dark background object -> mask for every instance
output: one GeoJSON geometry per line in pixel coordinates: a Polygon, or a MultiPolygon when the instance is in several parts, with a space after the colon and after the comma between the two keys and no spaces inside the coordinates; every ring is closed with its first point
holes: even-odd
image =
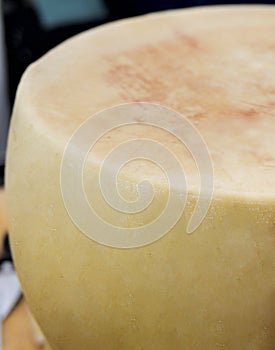
{"type": "MultiPolygon", "coordinates": [[[[129,17],[157,11],[161,11],[169,9],[186,8],[184,7],[199,6],[213,5],[224,4],[236,4],[243,3],[241,4],[250,3],[260,3],[256,0],[246,1],[225,1],[189,0],[105,0],[106,5],[107,4],[112,15],[117,18],[129,17]]],[[[274,1],[260,1],[261,3],[270,4],[274,3],[274,1]]]]}
{"type": "Polygon", "coordinates": [[[4,175],[5,167],[4,165],[0,165],[0,186],[3,186],[4,184],[4,175]]]}
{"type": "Polygon", "coordinates": [[[12,263],[12,255],[10,247],[9,238],[7,233],[4,238],[3,248],[3,252],[1,252],[0,259],[0,267],[2,263],[6,261],[11,261],[12,263]]]}

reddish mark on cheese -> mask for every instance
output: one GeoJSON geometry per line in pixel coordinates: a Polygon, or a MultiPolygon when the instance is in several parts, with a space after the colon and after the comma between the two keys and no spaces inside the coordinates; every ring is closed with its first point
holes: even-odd
{"type": "Polygon", "coordinates": [[[124,102],[137,102],[142,101],[159,103],[174,109],[183,114],[187,114],[190,119],[201,124],[201,119],[216,118],[218,124],[222,117],[247,120],[249,122],[261,117],[265,114],[273,115],[275,111],[271,101],[274,94],[273,85],[258,78],[258,72],[253,70],[243,72],[243,67],[238,65],[238,61],[228,61],[227,53],[218,45],[213,47],[213,42],[208,38],[192,36],[188,33],[179,30],[174,31],[170,39],[155,41],[149,44],[143,44],[138,47],[121,52],[115,56],[104,56],[109,68],[105,74],[105,78],[109,86],[113,86],[124,102]],[[189,113],[190,107],[198,107],[199,113],[189,113]],[[251,96],[251,102],[241,99],[245,96],[251,96]],[[236,71],[242,72],[244,76],[240,75],[236,76],[236,71]]]}
{"type": "Polygon", "coordinates": [[[257,118],[259,116],[259,112],[257,110],[253,109],[249,109],[247,110],[240,110],[240,115],[248,119],[257,118]]]}
{"type": "MultiPolygon", "coordinates": [[[[275,110],[275,102],[271,102],[268,104],[268,108],[275,110]]],[[[275,88],[272,93],[275,95],[275,88]]]]}
{"type": "Polygon", "coordinates": [[[190,35],[181,32],[177,32],[177,37],[181,40],[182,44],[187,45],[191,48],[194,49],[202,49],[201,45],[200,45],[198,40],[194,37],[190,35]]]}
{"type": "Polygon", "coordinates": [[[122,64],[118,64],[110,69],[108,79],[111,84],[120,86],[121,92],[121,96],[127,101],[162,101],[165,97],[163,90],[163,84],[160,78],[156,78],[151,76],[144,71],[144,67],[139,68],[132,65],[122,64]]]}
{"type": "Polygon", "coordinates": [[[192,51],[197,51],[200,47],[197,39],[189,35],[182,33],[174,33],[175,37],[170,40],[166,40],[155,43],[144,45],[136,49],[123,52],[117,57],[105,57],[110,65],[106,78],[109,84],[120,88],[120,96],[126,101],[142,101],[163,103],[167,100],[167,96],[178,86],[185,84],[194,84],[194,80],[190,78],[191,72],[188,66],[184,64],[183,58],[188,56],[189,58],[193,55],[192,51]]]}
{"type": "Polygon", "coordinates": [[[243,103],[249,106],[252,106],[253,108],[247,111],[243,111],[242,114],[248,117],[259,116],[259,113],[271,114],[275,115],[275,102],[270,102],[266,104],[261,104],[245,101],[240,101],[243,103]]]}

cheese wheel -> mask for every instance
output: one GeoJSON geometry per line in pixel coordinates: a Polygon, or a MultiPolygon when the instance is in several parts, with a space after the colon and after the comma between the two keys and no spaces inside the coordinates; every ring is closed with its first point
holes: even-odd
{"type": "MultiPolygon", "coordinates": [[[[27,69],[19,86],[13,112],[8,145],[6,183],[10,233],[15,263],[29,306],[54,350],[186,350],[199,349],[270,350],[275,348],[275,282],[274,278],[275,216],[275,35],[275,8],[271,6],[218,6],[174,11],[148,15],[105,25],[76,36],[51,51],[27,69]],[[92,239],[79,228],[68,213],[61,190],[62,158],[72,135],[93,116],[107,108],[131,102],[145,102],[164,105],[168,116],[176,110],[199,132],[209,152],[214,169],[214,192],[210,207],[203,221],[192,234],[186,234],[186,227],[198,200],[200,185],[196,163],[185,145],[172,133],[166,130],[169,125],[159,118],[159,127],[142,123],[143,113],[130,126],[119,124],[126,112],[113,114],[119,125],[102,136],[88,154],[83,171],[83,182],[87,200],[99,217],[114,226],[130,230],[153,222],[164,209],[171,189],[165,173],[155,164],[145,159],[136,159],[125,164],[117,176],[117,187],[123,199],[133,203],[138,197],[138,184],[145,179],[151,181],[154,198],[144,210],[132,213],[116,210],[104,200],[97,182],[102,164],[116,147],[131,140],[142,140],[144,146],[150,138],[154,144],[165,146],[183,167],[187,183],[187,201],[183,213],[169,232],[155,242],[132,249],[121,249],[92,239]]],[[[112,178],[118,167],[114,159],[106,168],[107,194],[113,190],[112,178]]],[[[88,132],[104,128],[100,118],[92,117],[94,128],[88,132]]],[[[72,151],[76,160],[84,156],[76,144],[72,151]]],[[[164,150],[154,155],[164,157],[163,164],[169,164],[170,159],[164,150]]],[[[172,191],[179,198],[182,193],[176,184],[172,191]]],[[[100,232],[103,238],[108,226],[100,232]]],[[[175,130],[179,125],[171,122],[175,130]]],[[[66,184],[66,171],[62,176],[66,184]]]]}

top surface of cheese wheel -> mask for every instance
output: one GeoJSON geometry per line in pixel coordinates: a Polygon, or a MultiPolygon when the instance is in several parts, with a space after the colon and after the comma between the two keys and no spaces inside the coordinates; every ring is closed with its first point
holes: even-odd
{"type": "MultiPolygon", "coordinates": [[[[226,6],[161,13],[112,23],[86,32],[69,40],[47,54],[29,68],[25,74],[19,89],[15,108],[43,137],[47,137],[61,149],[79,125],[96,112],[121,103],[137,101],[155,102],[180,112],[192,122],[205,140],[213,162],[215,177],[215,190],[227,193],[240,193],[261,196],[275,195],[275,35],[275,6],[226,6]]],[[[196,186],[197,176],[194,161],[180,142],[172,136],[147,126],[137,125],[118,129],[100,142],[95,149],[94,156],[101,158],[119,142],[127,139],[145,137],[160,141],[164,139],[167,147],[172,149],[183,163],[191,186],[196,186]]],[[[146,162],[142,168],[134,164],[127,169],[137,176],[146,170],[146,162]]]]}

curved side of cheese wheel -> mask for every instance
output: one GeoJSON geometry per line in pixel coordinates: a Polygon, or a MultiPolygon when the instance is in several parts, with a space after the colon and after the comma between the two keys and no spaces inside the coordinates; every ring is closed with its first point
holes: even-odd
{"type": "MultiPolygon", "coordinates": [[[[220,21],[231,28],[233,24],[240,29],[241,22],[247,30],[248,43],[250,31],[259,33],[258,40],[263,34],[263,21],[270,29],[275,22],[269,18],[274,8],[258,7],[223,8],[216,9],[185,11],[150,16],[105,27],[84,34],[56,49],[28,70],[19,88],[10,131],[7,161],[7,197],[11,238],[16,266],[28,303],[54,350],[117,350],[240,349],[274,349],[275,341],[274,225],[275,213],[275,198],[268,194],[268,181],[257,173],[257,162],[251,160],[250,167],[256,171],[256,180],[250,184],[259,184],[250,196],[246,196],[245,184],[238,194],[238,175],[234,179],[232,188],[219,172],[221,190],[225,184],[227,195],[215,194],[210,210],[201,226],[190,236],[184,232],[195,203],[195,197],[190,195],[183,216],[169,233],[153,244],[133,250],[114,249],[95,243],[80,232],[70,219],[64,206],[60,189],[60,165],[64,146],[73,131],[88,115],[113,104],[128,101],[120,94],[120,87],[115,84],[107,88],[107,83],[98,76],[94,77],[94,100],[89,101],[84,70],[79,68],[82,63],[87,69],[85,74],[108,71],[112,65],[104,61],[100,67],[94,68],[95,61],[101,57],[101,53],[93,59],[88,70],[86,56],[90,49],[85,45],[87,39],[103,43],[99,50],[114,53],[116,45],[109,49],[107,36],[116,39],[118,59],[133,60],[132,56],[119,56],[124,44],[132,50],[148,39],[148,46],[154,38],[167,37],[168,49],[171,36],[163,25],[157,37],[157,28],[164,23],[170,28],[178,27],[184,19],[191,25],[193,16],[205,20],[204,24],[200,21],[190,29],[199,37],[203,28],[208,25],[215,28],[220,21]],[[117,34],[126,35],[124,25],[134,36],[121,44],[117,34]],[[65,65],[63,59],[67,56],[71,58],[65,65]],[[266,191],[266,196],[260,193],[262,188],[266,191]]],[[[209,125],[202,120],[198,125],[207,142],[217,134],[217,148],[221,142],[215,122],[218,118],[210,119],[209,125]]],[[[251,119],[263,132],[273,128],[271,122],[262,122],[263,118],[251,119]]],[[[98,163],[91,156],[87,165],[87,172],[98,173],[98,163]]],[[[209,105],[215,105],[219,112],[231,103],[217,104],[215,97],[212,101],[205,91],[209,105]]],[[[224,120],[241,132],[245,123],[242,118],[238,127],[232,117],[234,109],[230,118],[224,120]]],[[[208,43],[209,52],[220,52],[217,44],[208,43]]],[[[120,214],[113,211],[108,219],[119,222],[120,214]]],[[[137,77],[131,75],[124,81],[126,88],[131,80],[135,85],[137,77]]],[[[234,48],[233,37],[225,31],[230,48],[234,48]]],[[[104,153],[104,142],[98,149],[97,158],[104,153]]],[[[171,100],[179,106],[179,97],[170,96],[171,100]]],[[[139,130],[129,130],[129,136],[138,135],[139,130]]],[[[235,163],[240,153],[231,151],[235,163]]],[[[153,94],[158,88],[153,85],[148,91],[153,94]]],[[[166,197],[159,191],[159,203],[166,197]]],[[[230,146],[230,137],[225,135],[226,144],[230,146]]],[[[247,168],[241,165],[240,177],[247,168]]],[[[130,94],[139,94],[137,86],[130,94]]],[[[155,213],[149,211],[143,221],[155,213]]],[[[114,140],[124,138],[119,134],[114,136],[114,140]]],[[[121,181],[122,191],[128,192],[121,181]]],[[[263,61],[268,64],[267,52],[263,61]]],[[[165,61],[166,50],[161,60],[165,61]]],[[[265,150],[271,152],[270,145],[265,150]]],[[[219,164],[214,158],[214,166],[219,164]]],[[[227,160],[231,153],[227,152],[227,160]]]]}

